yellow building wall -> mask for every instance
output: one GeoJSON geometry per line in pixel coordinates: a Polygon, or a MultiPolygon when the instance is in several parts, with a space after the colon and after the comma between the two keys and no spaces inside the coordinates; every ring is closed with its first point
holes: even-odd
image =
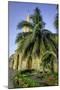
{"type": "MultiPolygon", "coordinates": [[[[38,58],[34,59],[33,57],[32,61],[31,65],[32,63],[31,67],[32,65],[31,69],[34,69],[38,71],[43,71],[43,66],[41,64],[41,60],[38,58]]],[[[29,68],[27,66],[28,62],[27,64],[28,60],[27,59],[25,60],[21,60],[21,54],[19,54],[19,58],[18,70],[20,71],[21,70],[25,70],[29,68]]],[[[14,57],[14,63],[9,65],[11,69],[12,67],[15,71],[17,68],[17,56],[18,54],[15,54],[14,57]]],[[[54,71],[57,72],[58,70],[58,63],[56,62],[54,62],[54,71]]]]}

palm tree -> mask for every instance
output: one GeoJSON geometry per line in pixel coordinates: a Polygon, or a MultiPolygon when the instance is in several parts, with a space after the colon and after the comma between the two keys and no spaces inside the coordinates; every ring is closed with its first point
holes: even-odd
{"type": "Polygon", "coordinates": [[[56,29],[58,30],[58,15],[57,13],[55,19],[54,24],[56,29]]]}
{"type": "Polygon", "coordinates": [[[17,26],[18,29],[20,29],[26,26],[27,27],[28,27],[33,30],[35,26],[39,23],[39,27],[40,29],[44,27],[45,23],[43,21],[42,17],[40,13],[40,11],[37,7],[34,11],[34,14],[30,16],[30,18],[31,22],[25,21],[19,22],[17,26]]]}
{"type": "Polygon", "coordinates": [[[40,55],[40,54],[43,55],[43,53],[47,50],[53,51],[52,50],[57,54],[57,46],[54,39],[53,39],[56,35],[55,36],[50,32],[49,31],[44,29],[45,30],[37,30],[33,32],[29,32],[26,34],[25,32],[24,34],[22,33],[23,34],[19,33],[21,34],[17,37],[16,42],[18,42],[18,46],[17,51],[21,52],[23,54],[24,58],[30,54],[35,57],[38,56],[42,57],[40,55]],[[21,35],[22,35],[22,36],[21,37],[21,35]]]}
{"type": "MultiPolygon", "coordinates": [[[[57,13],[55,18],[54,25],[55,27],[58,31],[58,12],[57,13]]],[[[57,11],[58,11],[58,5],[57,6],[57,11]]]]}
{"type": "Polygon", "coordinates": [[[57,46],[54,39],[52,38],[56,37],[56,35],[51,33],[49,30],[44,29],[45,22],[44,24],[42,17],[38,8],[36,8],[34,14],[30,16],[30,17],[32,21],[31,23],[26,21],[23,21],[17,25],[18,29],[22,28],[22,27],[26,26],[32,29],[32,32],[26,32],[20,33],[17,35],[16,42],[18,44],[17,51],[20,53],[22,53],[22,60],[26,59],[27,57],[28,61],[30,59],[34,59],[32,58],[36,59],[38,57],[40,60],[41,58],[45,51],[46,53],[46,50],[52,51],[54,51],[52,52],[57,53],[57,46]]]}
{"type": "MultiPolygon", "coordinates": [[[[31,39],[32,33],[36,32],[34,30],[35,30],[35,28],[39,28],[42,29],[44,26],[45,23],[43,22],[42,16],[40,15],[40,12],[38,8],[35,9],[34,14],[30,16],[30,18],[32,22],[31,23],[27,21],[22,21],[22,22],[18,23],[17,27],[19,29],[22,28],[26,26],[26,27],[29,27],[30,29],[32,29],[32,32],[26,32],[25,33],[23,32],[23,33],[20,33],[17,35],[16,43],[20,43],[18,44],[18,50],[21,50],[22,48],[21,48],[21,45],[23,47],[23,45],[24,45],[24,47],[26,46],[27,47],[26,45],[30,43],[31,40],[30,39],[31,39]],[[24,45],[24,43],[26,44],[24,45]],[[21,49],[19,49],[20,47],[21,49]],[[26,42],[26,43],[25,43],[26,42]]],[[[32,39],[33,40],[33,38],[32,39]]],[[[35,38],[35,37],[34,37],[35,38]]]]}

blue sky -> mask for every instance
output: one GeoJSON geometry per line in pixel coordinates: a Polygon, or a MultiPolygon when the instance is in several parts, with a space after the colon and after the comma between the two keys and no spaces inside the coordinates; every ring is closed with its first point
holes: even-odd
{"type": "Polygon", "coordinates": [[[13,54],[16,49],[15,38],[16,40],[17,33],[21,32],[23,30],[16,30],[17,26],[17,24],[23,20],[25,20],[28,14],[29,15],[33,14],[35,8],[38,7],[40,9],[42,17],[43,17],[43,21],[46,23],[45,28],[49,30],[54,33],[56,32],[56,30],[53,24],[56,13],[56,5],[54,4],[46,4],[36,3],[38,4],[34,3],[30,3],[16,2],[8,2],[8,18],[9,22],[8,20],[9,24],[9,55],[13,54]]]}

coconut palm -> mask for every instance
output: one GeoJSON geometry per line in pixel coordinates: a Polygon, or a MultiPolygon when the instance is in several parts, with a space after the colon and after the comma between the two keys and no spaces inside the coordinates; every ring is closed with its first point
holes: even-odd
{"type": "MultiPolygon", "coordinates": [[[[18,43],[19,42],[19,44],[18,44],[18,50],[21,50],[22,48],[20,46],[22,46],[23,47],[23,45],[24,45],[24,48],[26,45],[24,45],[24,42],[25,44],[29,44],[31,40],[30,41],[33,32],[34,33],[35,31],[33,31],[36,27],[40,29],[42,29],[44,26],[45,23],[44,23],[41,15],[39,9],[37,8],[35,9],[34,14],[30,16],[31,22],[28,22],[28,21],[22,21],[22,22],[18,23],[17,27],[19,29],[22,28],[26,26],[26,27],[29,27],[30,29],[32,29],[32,32],[25,32],[25,33],[24,32],[17,35],[16,43],[18,43]],[[21,49],[19,49],[20,47],[21,49]],[[36,26],[39,26],[39,27],[36,26]],[[38,24],[40,24],[38,25],[38,24]],[[28,37],[27,36],[28,36],[28,37]],[[26,42],[26,43],[25,42],[26,42]]],[[[35,37],[34,38],[35,38],[35,37]]]]}
{"type": "MultiPolygon", "coordinates": [[[[58,30],[58,12],[57,12],[54,23],[55,28],[58,30]]],[[[58,9],[58,4],[57,6],[57,11],[58,9]]]]}
{"type": "Polygon", "coordinates": [[[17,25],[18,29],[19,29],[25,26],[31,28],[32,30],[32,32],[26,32],[20,33],[17,35],[16,42],[18,44],[17,51],[20,53],[22,53],[22,60],[26,59],[27,57],[28,61],[30,59],[34,59],[32,58],[36,59],[38,57],[40,60],[42,56],[46,51],[46,50],[53,51],[55,53],[57,53],[57,45],[54,39],[52,38],[56,37],[56,35],[51,33],[49,30],[44,29],[45,22],[44,24],[41,14],[40,16],[40,12],[38,8],[36,8],[34,14],[30,16],[31,20],[33,21],[31,22],[23,21],[17,25]]]}
{"type": "MultiPolygon", "coordinates": [[[[57,46],[55,42],[53,39],[55,37],[55,35],[53,35],[52,33],[47,30],[36,30],[35,32],[29,32],[29,33],[27,33],[28,34],[24,33],[24,36],[21,34],[22,36],[20,38],[23,38],[21,40],[19,40],[19,44],[18,44],[19,45],[17,49],[17,51],[19,51],[19,53],[22,53],[22,60],[27,58],[29,60],[31,58],[33,59],[33,56],[35,60],[38,57],[40,60],[44,53],[48,50],[50,51],[53,51],[57,55],[57,46]],[[26,34],[26,35],[25,35],[26,34]]],[[[18,37],[17,40],[18,40],[18,37]]]]}
{"type": "Polygon", "coordinates": [[[18,29],[20,29],[26,26],[27,27],[28,27],[33,30],[34,28],[38,23],[40,24],[39,27],[40,29],[44,27],[45,23],[43,21],[42,17],[40,13],[40,11],[37,7],[34,11],[34,14],[30,16],[30,18],[31,22],[25,21],[19,22],[17,26],[18,29]],[[39,23],[39,22],[40,22],[41,23],[39,23]]]}

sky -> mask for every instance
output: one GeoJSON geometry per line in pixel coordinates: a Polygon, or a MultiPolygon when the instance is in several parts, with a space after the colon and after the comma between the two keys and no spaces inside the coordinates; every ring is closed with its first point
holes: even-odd
{"type": "Polygon", "coordinates": [[[27,15],[30,15],[34,13],[34,9],[37,7],[40,9],[42,17],[44,22],[46,23],[45,28],[49,30],[53,33],[56,33],[56,30],[53,23],[54,23],[54,21],[56,14],[57,10],[56,9],[56,4],[47,4],[37,3],[33,3],[19,2],[13,2],[9,1],[8,4],[8,22],[9,36],[9,56],[13,54],[15,52],[16,48],[16,46],[17,46],[15,42],[17,34],[20,32],[22,32],[22,30],[17,30],[17,24],[23,20],[26,20],[27,15]]]}

